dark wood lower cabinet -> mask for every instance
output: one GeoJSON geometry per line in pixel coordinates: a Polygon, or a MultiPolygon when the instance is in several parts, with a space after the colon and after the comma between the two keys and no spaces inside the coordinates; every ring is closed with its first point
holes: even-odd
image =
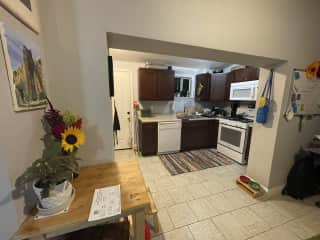
{"type": "Polygon", "coordinates": [[[187,120],[182,122],[181,141],[181,150],[190,150],[204,148],[209,148],[218,146],[217,145],[218,131],[219,121],[217,120],[187,120]]]}
{"type": "MultiPolygon", "coordinates": [[[[205,148],[215,148],[217,145],[219,122],[220,121],[212,119],[210,120],[190,120],[182,121],[181,138],[181,149],[182,151],[198,149],[205,148]]],[[[156,155],[158,151],[158,123],[156,122],[144,123],[139,120],[139,149],[142,153],[143,156],[156,155]]]]}
{"type": "Polygon", "coordinates": [[[208,124],[209,126],[209,132],[208,130],[209,136],[209,147],[213,147],[216,148],[217,146],[218,137],[219,125],[219,120],[210,120],[208,124]]]}
{"type": "Polygon", "coordinates": [[[158,150],[158,122],[144,123],[140,121],[139,122],[139,149],[142,153],[143,156],[152,155],[156,155],[158,150]]]}

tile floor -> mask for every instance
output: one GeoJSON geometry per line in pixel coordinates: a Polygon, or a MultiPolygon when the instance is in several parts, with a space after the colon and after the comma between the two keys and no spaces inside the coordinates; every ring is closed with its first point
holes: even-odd
{"type": "MultiPolygon", "coordinates": [[[[306,239],[320,233],[320,209],[313,206],[314,199],[320,200],[320,195],[303,201],[295,201],[288,197],[277,196],[270,199],[258,200],[250,197],[236,186],[235,179],[240,175],[245,173],[246,168],[237,164],[227,166],[212,168],[195,172],[171,176],[156,155],[151,157],[139,157],[138,160],[147,185],[151,191],[159,212],[160,232],[153,235],[153,240],[241,240],[249,239],[254,240],[269,240],[273,239],[292,240],[306,239]]],[[[115,155],[124,157],[129,155],[132,160],[132,150],[115,155]]]]}

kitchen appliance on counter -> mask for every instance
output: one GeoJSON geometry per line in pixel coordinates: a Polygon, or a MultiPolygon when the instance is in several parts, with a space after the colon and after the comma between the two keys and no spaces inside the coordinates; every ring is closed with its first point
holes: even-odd
{"type": "Polygon", "coordinates": [[[175,119],[177,120],[166,121],[162,121],[158,123],[158,152],[159,154],[163,153],[174,152],[180,151],[181,145],[181,119],[175,119]]]}
{"type": "Polygon", "coordinates": [[[238,101],[233,101],[235,102],[231,102],[231,117],[236,117],[237,115],[237,110],[240,105],[238,101]]]}
{"type": "Polygon", "coordinates": [[[257,80],[253,81],[239,82],[231,83],[230,90],[230,94],[229,99],[232,101],[256,101],[257,98],[258,88],[259,81],[257,80]]]}
{"type": "Polygon", "coordinates": [[[203,113],[202,116],[205,117],[211,118],[220,117],[225,117],[227,115],[227,111],[222,108],[213,106],[210,112],[203,113]]]}
{"type": "Polygon", "coordinates": [[[244,119],[234,118],[230,117],[229,119],[225,118],[226,119],[220,119],[219,123],[218,142],[217,146],[217,150],[227,156],[241,164],[246,164],[247,162],[246,155],[247,157],[247,146],[249,138],[249,124],[252,120],[248,119],[244,119]]]}

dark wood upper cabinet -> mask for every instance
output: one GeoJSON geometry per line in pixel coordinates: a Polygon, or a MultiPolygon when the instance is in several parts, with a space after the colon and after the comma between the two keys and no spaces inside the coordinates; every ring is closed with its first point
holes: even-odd
{"type": "Polygon", "coordinates": [[[221,101],[225,101],[227,98],[226,94],[227,94],[226,88],[227,84],[227,74],[225,73],[221,73],[217,74],[213,74],[212,77],[210,89],[210,100],[213,101],[217,102],[221,101]]]}
{"type": "Polygon", "coordinates": [[[157,76],[156,72],[151,69],[144,69],[140,68],[138,73],[139,75],[139,99],[142,100],[157,100],[157,91],[158,93],[157,84],[157,76]]]}
{"type": "Polygon", "coordinates": [[[173,100],[174,98],[174,71],[170,70],[157,70],[158,92],[158,96],[160,100],[173,100]]]}
{"type": "Polygon", "coordinates": [[[228,73],[224,73],[214,74],[213,73],[212,78],[210,90],[210,100],[215,102],[222,101],[229,101],[230,91],[230,87],[231,83],[236,82],[251,81],[260,79],[259,78],[259,68],[247,67],[246,68],[240,69],[235,70],[228,73]]]}
{"type": "Polygon", "coordinates": [[[259,78],[259,70],[258,68],[250,67],[245,67],[247,68],[239,69],[232,71],[234,75],[234,79],[233,82],[238,82],[249,81],[258,80],[259,78]]]}
{"type": "Polygon", "coordinates": [[[211,74],[209,73],[203,73],[205,74],[200,74],[196,75],[196,87],[195,92],[196,100],[199,101],[209,101],[210,99],[210,90],[211,78],[211,74]]]}
{"type": "Polygon", "coordinates": [[[139,100],[174,100],[174,71],[170,70],[162,69],[156,69],[140,68],[138,73],[139,75],[139,100]]]}
{"type": "Polygon", "coordinates": [[[144,123],[140,121],[139,122],[139,150],[143,153],[141,154],[145,156],[149,155],[153,155],[157,154],[158,148],[158,122],[144,123]]]}

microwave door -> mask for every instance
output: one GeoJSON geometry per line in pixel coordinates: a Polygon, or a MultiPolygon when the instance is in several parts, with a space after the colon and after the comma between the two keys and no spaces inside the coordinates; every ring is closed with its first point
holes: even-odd
{"type": "Polygon", "coordinates": [[[253,88],[249,86],[250,87],[237,87],[231,88],[230,96],[230,100],[252,100],[253,88]]]}
{"type": "Polygon", "coordinates": [[[246,130],[241,128],[229,126],[229,125],[220,124],[219,128],[218,139],[219,143],[222,145],[240,153],[243,153],[244,149],[246,134],[246,130]]]}

